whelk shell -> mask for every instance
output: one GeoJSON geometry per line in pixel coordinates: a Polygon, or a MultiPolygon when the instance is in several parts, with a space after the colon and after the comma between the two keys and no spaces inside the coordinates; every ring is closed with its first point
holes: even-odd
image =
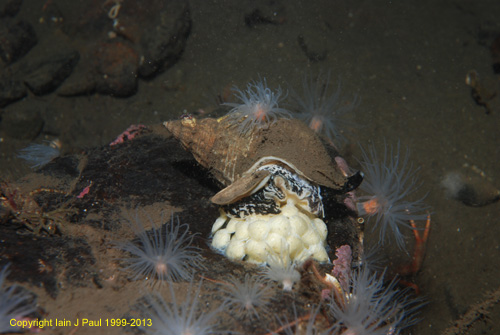
{"type": "Polygon", "coordinates": [[[164,122],[164,126],[177,138],[186,149],[191,152],[200,165],[210,170],[213,176],[226,187],[212,198],[213,203],[221,205],[233,203],[251,194],[262,187],[266,182],[270,172],[264,170],[256,171],[264,165],[271,164],[280,165],[318,185],[325,186],[343,192],[351,190],[358,186],[362,179],[359,173],[347,178],[333,161],[318,136],[299,120],[291,119],[280,119],[266,128],[257,128],[252,131],[242,134],[234,123],[228,121],[226,117],[218,118],[206,118],[199,120],[189,117],[178,120],[164,122]]]}

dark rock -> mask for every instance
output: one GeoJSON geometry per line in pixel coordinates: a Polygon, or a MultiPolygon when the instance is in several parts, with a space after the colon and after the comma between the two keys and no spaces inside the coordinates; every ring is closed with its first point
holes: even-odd
{"type": "Polygon", "coordinates": [[[24,82],[33,93],[37,95],[42,95],[50,93],[53,91],[70,75],[79,59],[79,54],[75,51],[71,51],[45,57],[33,65],[32,66],[33,70],[29,71],[28,75],[24,77],[24,82]]]}
{"type": "Polygon", "coordinates": [[[189,35],[191,30],[192,23],[189,5],[186,1],[171,1],[159,15],[159,22],[155,28],[146,31],[141,38],[141,43],[143,50],[143,56],[139,69],[139,75],[147,78],[165,70],[177,62],[183,52],[189,35]]]}
{"type": "Polygon", "coordinates": [[[74,72],[60,88],[57,93],[62,96],[70,96],[90,94],[95,92],[120,97],[126,97],[136,93],[138,84],[138,76],[150,78],[172,66],[181,56],[191,29],[192,22],[188,0],[176,1],[146,0],[141,2],[132,2],[120,7],[119,18],[114,23],[106,14],[112,7],[112,3],[97,9],[93,4],[83,10],[82,20],[69,23],[65,31],[78,38],[81,42],[79,48],[81,59],[74,72]],[[156,13],[151,12],[150,8],[155,8],[156,13]]]}
{"type": "Polygon", "coordinates": [[[271,25],[283,24],[286,20],[285,12],[286,13],[284,5],[279,1],[269,1],[266,0],[262,1],[252,1],[251,5],[253,9],[249,9],[244,18],[246,26],[253,28],[258,25],[265,24],[273,24],[271,25]]]}
{"type": "Polygon", "coordinates": [[[25,86],[21,80],[11,78],[7,77],[0,77],[0,107],[4,107],[9,104],[18,100],[26,96],[27,90],[25,86]]]}
{"type": "Polygon", "coordinates": [[[5,112],[2,116],[2,127],[6,134],[12,138],[33,140],[38,136],[42,129],[44,124],[44,121],[41,116],[39,111],[35,110],[21,109],[19,110],[13,110],[5,112]]]}
{"type": "Polygon", "coordinates": [[[95,77],[94,69],[87,64],[80,61],[77,65],[74,71],[71,75],[61,86],[56,93],[61,96],[75,96],[89,94],[95,92],[97,83],[95,77]]]}
{"type": "Polygon", "coordinates": [[[6,64],[10,64],[16,61],[28,53],[37,42],[37,38],[34,29],[28,22],[22,21],[16,21],[8,18],[6,19],[0,20],[0,57],[6,64]]]}
{"type": "Polygon", "coordinates": [[[19,11],[22,4],[22,0],[0,0],[0,18],[7,17],[14,17],[19,11]]]}
{"type": "Polygon", "coordinates": [[[19,233],[20,228],[12,222],[7,223],[0,225],[0,233],[3,239],[3,257],[13,260],[11,279],[21,282],[26,282],[39,287],[43,287],[49,296],[55,299],[59,292],[61,279],[67,284],[74,286],[95,286],[92,280],[97,271],[94,266],[95,260],[90,247],[84,239],[76,237],[52,235],[53,236],[41,235],[36,236],[19,233]],[[62,278],[57,278],[55,274],[65,274],[62,278]]]}
{"type": "Polygon", "coordinates": [[[47,94],[55,90],[72,72],[79,59],[79,54],[67,46],[67,41],[60,38],[55,37],[44,39],[43,43],[38,44],[33,50],[21,60],[4,68],[0,75],[0,108],[7,105],[26,96],[28,87],[34,94],[39,95],[47,94]]]}
{"type": "Polygon", "coordinates": [[[74,96],[96,92],[119,97],[125,97],[134,94],[137,90],[138,81],[137,76],[139,59],[139,55],[131,43],[122,39],[115,39],[110,42],[101,42],[89,52],[83,55],[82,59],[71,76],[61,87],[57,93],[62,96],[74,96]]]}
{"type": "Polygon", "coordinates": [[[100,93],[123,97],[129,96],[135,93],[137,89],[137,75],[139,58],[138,54],[131,44],[124,41],[115,40],[109,43],[102,43],[96,51],[95,58],[97,62],[97,74],[96,91],[100,93]]]}

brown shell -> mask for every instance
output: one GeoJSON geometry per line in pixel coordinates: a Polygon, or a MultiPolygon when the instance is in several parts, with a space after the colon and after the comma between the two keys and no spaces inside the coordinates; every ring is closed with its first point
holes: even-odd
{"type": "Polygon", "coordinates": [[[267,128],[257,128],[252,132],[242,134],[238,127],[223,117],[218,119],[210,118],[200,119],[188,118],[164,123],[165,127],[189,150],[200,164],[211,171],[215,178],[225,186],[234,184],[233,188],[239,187],[237,191],[229,187],[218,193],[230,190],[211,201],[221,204],[233,202],[242,195],[247,192],[266,176],[262,174],[257,178],[254,174],[257,168],[272,161],[277,161],[292,168],[297,173],[317,184],[340,190],[346,184],[347,179],[333,161],[317,135],[302,122],[295,119],[281,119],[272,124],[267,128]]]}

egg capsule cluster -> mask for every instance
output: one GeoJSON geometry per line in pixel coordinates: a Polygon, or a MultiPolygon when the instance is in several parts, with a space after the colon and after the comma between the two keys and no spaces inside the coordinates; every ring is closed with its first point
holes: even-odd
{"type": "Polygon", "coordinates": [[[311,214],[300,211],[297,207],[293,198],[289,196],[286,204],[281,207],[281,213],[273,215],[266,215],[254,214],[239,218],[235,217],[230,218],[221,210],[221,215],[215,222],[212,229],[212,247],[224,253],[229,258],[235,260],[245,260],[252,263],[262,264],[267,263],[267,259],[270,254],[282,254],[284,250],[292,262],[301,262],[311,257],[321,262],[329,260],[325,249],[327,232],[326,224],[320,219],[311,214]]]}

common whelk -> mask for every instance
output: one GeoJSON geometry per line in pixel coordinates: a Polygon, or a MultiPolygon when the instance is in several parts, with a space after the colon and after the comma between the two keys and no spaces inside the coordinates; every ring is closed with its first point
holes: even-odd
{"type": "Polygon", "coordinates": [[[300,121],[295,119],[280,119],[266,127],[256,128],[249,132],[242,133],[235,124],[224,117],[218,119],[208,118],[198,120],[189,116],[180,120],[163,122],[165,126],[195,158],[202,166],[210,170],[214,177],[225,187],[212,198],[212,202],[221,206],[221,215],[214,224],[212,246],[226,254],[230,259],[243,259],[255,263],[265,263],[269,254],[278,254],[283,258],[298,262],[312,257],[320,261],[327,261],[328,257],[325,249],[327,229],[323,220],[323,205],[319,186],[324,186],[335,190],[340,193],[345,193],[357,187],[362,182],[362,176],[359,172],[347,177],[332,159],[316,134],[300,121]]]}

